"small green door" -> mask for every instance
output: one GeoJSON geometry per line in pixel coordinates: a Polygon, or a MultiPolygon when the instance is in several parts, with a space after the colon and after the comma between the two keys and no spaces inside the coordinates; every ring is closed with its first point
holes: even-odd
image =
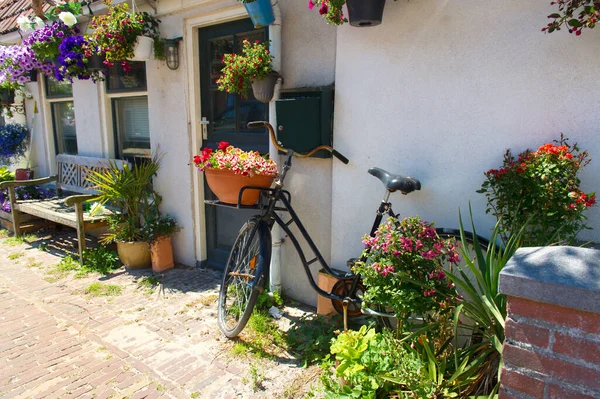
{"type": "MultiPolygon", "coordinates": [[[[268,31],[264,29],[255,29],[249,18],[243,20],[207,27],[199,30],[201,101],[202,116],[209,120],[207,139],[203,143],[203,147],[217,148],[219,142],[225,141],[244,150],[256,150],[262,153],[268,153],[269,141],[266,129],[250,129],[246,127],[248,122],[260,120],[268,120],[268,105],[257,101],[250,90],[247,99],[218,90],[216,83],[223,65],[222,58],[225,53],[241,53],[243,39],[264,41],[268,40],[268,31]]],[[[240,210],[211,206],[206,206],[207,265],[214,268],[222,269],[239,230],[246,220],[257,212],[252,210],[240,210]]],[[[217,199],[206,185],[205,186],[205,199],[217,199]]]]}

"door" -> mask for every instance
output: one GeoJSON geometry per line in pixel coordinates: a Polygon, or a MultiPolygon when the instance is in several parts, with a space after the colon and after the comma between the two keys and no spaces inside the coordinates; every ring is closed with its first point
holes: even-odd
{"type": "MultiPolygon", "coordinates": [[[[269,140],[266,129],[248,129],[246,126],[249,121],[268,120],[268,105],[257,101],[250,90],[245,100],[238,96],[219,91],[215,83],[223,66],[222,59],[224,53],[241,53],[243,39],[265,41],[269,38],[267,29],[254,29],[250,19],[237,21],[199,29],[201,98],[202,116],[208,120],[207,137],[203,143],[203,147],[217,148],[219,142],[225,141],[244,150],[256,150],[263,154],[268,152],[269,140]]],[[[207,265],[214,268],[222,269],[239,230],[246,220],[257,212],[253,210],[240,210],[206,205],[206,221],[207,265]]],[[[205,199],[217,199],[205,184],[205,199]]]]}

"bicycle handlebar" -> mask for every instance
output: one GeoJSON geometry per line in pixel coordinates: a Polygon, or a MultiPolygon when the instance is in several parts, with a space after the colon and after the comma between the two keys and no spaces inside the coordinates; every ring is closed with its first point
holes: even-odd
{"type": "MultiPolygon", "coordinates": [[[[247,123],[247,127],[251,129],[265,127],[269,130],[270,138],[275,147],[280,151],[286,154],[291,150],[286,149],[280,145],[277,141],[274,129],[270,123],[265,121],[256,121],[247,123]]],[[[340,153],[331,147],[325,145],[321,145],[314,148],[306,153],[300,153],[293,151],[293,155],[301,158],[305,158],[309,157],[318,151],[323,150],[328,151],[339,160],[345,164],[349,163],[348,159],[340,153]]]]}

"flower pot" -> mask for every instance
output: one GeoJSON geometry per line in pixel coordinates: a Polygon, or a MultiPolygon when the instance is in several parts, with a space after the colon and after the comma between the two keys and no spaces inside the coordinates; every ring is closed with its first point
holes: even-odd
{"type": "Polygon", "coordinates": [[[151,253],[152,270],[155,272],[162,272],[166,270],[170,269],[174,267],[174,263],[172,245],[172,241],[170,236],[166,237],[162,237],[153,242],[150,247],[151,253]]]}
{"type": "Polygon", "coordinates": [[[259,28],[267,26],[273,23],[275,20],[272,4],[271,6],[271,0],[256,0],[249,3],[244,3],[246,10],[250,17],[255,28],[259,28]]]}
{"type": "Polygon", "coordinates": [[[350,25],[356,27],[369,27],[381,24],[385,4],[385,0],[347,0],[348,16],[350,25]]]}
{"type": "Polygon", "coordinates": [[[5,89],[1,89],[0,92],[0,103],[9,104],[14,104],[15,94],[14,90],[5,89]]]}
{"type": "Polygon", "coordinates": [[[15,180],[32,180],[34,177],[34,171],[31,169],[18,168],[15,172],[15,180]]]}
{"type": "Polygon", "coordinates": [[[145,36],[138,36],[138,37],[134,46],[134,57],[129,60],[134,61],[146,61],[150,59],[152,55],[153,47],[154,40],[152,38],[145,36]]]}
{"type": "Polygon", "coordinates": [[[270,75],[260,80],[252,81],[252,87],[255,98],[259,101],[265,103],[269,103],[273,97],[274,91],[275,86],[280,75],[276,72],[272,72],[270,75]]]}
{"type": "MultiPolygon", "coordinates": [[[[218,198],[222,202],[230,204],[237,204],[240,190],[243,186],[256,186],[266,188],[270,187],[274,178],[273,176],[257,175],[251,177],[234,174],[231,170],[225,169],[206,169],[204,170],[207,183],[212,191],[218,198]]],[[[241,201],[241,205],[252,205],[257,202],[260,194],[260,190],[251,190],[247,189],[243,193],[241,201]]]]}
{"type": "Polygon", "coordinates": [[[37,79],[38,73],[37,69],[31,69],[33,70],[29,71],[29,76],[30,82],[37,82],[37,79]]]}
{"type": "Polygon", "coordinates": [[[151,265],[151,254],[149,246],[147,242],[117,242],[117,251],[120,259],[126,268],[131,269],[137,269],[146,268],[151,265]]]}
{"type": "Polygon", "coordinates": [[[103,53],[102,55],[94,54],[88,59],[87,66],[86,66],[89,71],[98,71],[106,69],[106,65],[104,63],[105,59],[105,55],[103,53]]]}

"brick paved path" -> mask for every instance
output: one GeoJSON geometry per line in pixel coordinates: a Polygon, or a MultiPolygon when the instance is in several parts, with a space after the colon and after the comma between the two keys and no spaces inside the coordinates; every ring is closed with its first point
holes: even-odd
{"type": "Polygon", "coordinates": [[[249,371],[248,360],[231,356],[229,350],[233,343],[223,338],[217,328],[215,300],[219,281],[217,272],[194,269],[173,269],[161,278],[164,290],[146,291],[135,281],[152,274],[148,271],[128,272],[122,270],[106,278],[95,275],[79,279],[70,276],[60,279],[46,273],[59,262],[60,258],[26,244],[10,246],[0,239],[0,398],[152,398],[163,397],[186,398],[238,398],[285,397],[282,392],[305,372],[286,354],[275,360],[251,360],[260,364],[266,378],[263,391],[254,392],[245,378],[249,371]],[[123,289],[121,295],[113,297],[91,297],[84,293],[85,288],[95,282],[118,285],[123,289]]]}

